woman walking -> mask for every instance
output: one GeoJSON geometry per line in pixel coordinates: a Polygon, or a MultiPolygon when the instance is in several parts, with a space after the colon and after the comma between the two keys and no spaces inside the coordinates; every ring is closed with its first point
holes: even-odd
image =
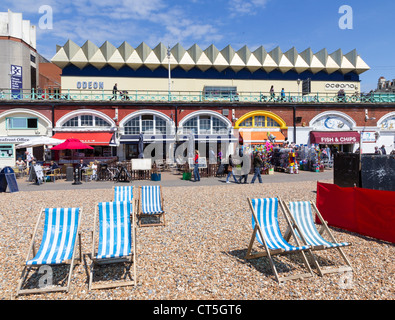
{"type": "Polygon", "coordinates": [[[230,183],[229,180],[229,179],[232,174],[235,182],[235,183],[239,183],[238,182],[234,174],[233,170],[234,166],[235,168],[234,163],[232,159],[232,157],[233,156],[229,155],[229,163],[227,167],[227,170],[228,174],[226,179],[226,183],[230,183]]]}
{"type": "Polygon", "coordinates": [[[199,159],[199,151],[197,150],[195,150],[194,168],[194,181],[197,182],[195,181],[200,181],[199,166],[198,167],[199,159]]]}

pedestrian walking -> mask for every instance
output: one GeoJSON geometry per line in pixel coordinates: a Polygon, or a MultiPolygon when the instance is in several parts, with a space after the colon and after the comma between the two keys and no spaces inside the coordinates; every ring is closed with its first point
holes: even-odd
{"type": "Polygon", "coordinates": [[[380,147],[381,153],[382,155],[386,155],[387,153],[385,147],[385,145],[382,145],[381,149],[380,147]]]}
{"type": "Polygon", "coordinates": [[[261,173],[260,173],[263,162],[261,158],[260,157],[258,152],[257,151],[254,155],[253,163],[254,169],[254,175],[251,181],[251,184],[255,184],[254,183],[257,177],[261,185],[262,181],[261,173]]]}
{"type": "Polygon", "coordinates": [[[117,91],[118,91],[117,87],[117,83],[116,82],[113,88],[112,94],[113,93],[112,99],[111,97],[110,100],[114,100],[113,99],[117,100],[117,91]]]}
{"type": "Polygon", "coordinates": [[[231,155],[229,155],[229,162],[227,166],[227,170],[228,174],[226,179],[226,183],[230,183],[229,180],[230,176],[233,175],[233,180],[234,178],[235,183],[239,183],[238,182],[233,171],[233,169],[235,166],[231,155]]]}
{"type": "Polygon", "coordinates": [[[199,151],[197,150],[195,150],[194,168],[194,181],[197,182],[195,181],[200,181],[199,167],[198,162],[199,164],[199,151]]]}
{"type": "Polygon", "coordinates": [[[270,91],[270,100],[272,100],[273,102],[275,95],[274,91],[274,87],[272,84],[270,91]]]}

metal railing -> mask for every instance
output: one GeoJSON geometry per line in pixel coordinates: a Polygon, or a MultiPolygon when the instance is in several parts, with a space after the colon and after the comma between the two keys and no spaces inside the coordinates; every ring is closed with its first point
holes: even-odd
{"type": "Polygon", "coordinates": [[[352,94],[319,92],[305,95],[293,92],[271,94],[264,92],[239,92],[235,94],[207,93],[192,91],[151,91],[147,90],[119,91],[114,95],[111,90],[62,90],[62,92],[55,92],[48,90],[22,90],[0,89],[0,101],[8,100],[13,101],[19,100],[40,101],[113,101],[138,102],[218,102],[222,103],[231,102],[256,103],[258,102],[267,103],[369,103],[395,103],[395,94],[387,93],[356,93],[352,94]]]}

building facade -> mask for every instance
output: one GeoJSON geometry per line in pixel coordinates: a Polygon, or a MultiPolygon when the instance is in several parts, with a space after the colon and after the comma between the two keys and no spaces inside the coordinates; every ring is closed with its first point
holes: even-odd
{"type": "MultiPolygon", "coordinates": [[[[224,157],[237,151],[239,140],[243,140],[245,145],[258,145],[274,139],[275,143],[294,142],[299,145],[331,145],[344,152],[354,152],[362,145],[362,153],[372,153],[375,146],[385,145],[388,152],[394,150],[395,124],[395,101],[381,101],[374,103],[363,101],[357,93],[360,87],[359,75],[370,68],[354,50],[344,55],[340,49],[330,54],[324,49],[314,54],[309,48],[299,54],[294,48],[283,53],[279,47],[269,52],[262,47],[252,51],[246,46],[237,51],[229,46],[219,51],[213,44],[204,50],[195,44],[187,50],[178,44],[170,49],[161,44],[152,49],[142,42],[136,49],[125,42],[117,48],[107,41],[100,48],[88,41],[81,47],[70,40],[63,46],[58,46],[50,67],[54,75],[61,69],[60,81],[61,85],[59,92],[45,90],[42,99],[16,100],[9,96],[0,98],[0,146],[4,152],[0,167],[15,160],[21,150],[15,147],[21,143],[40,135],[62,139],[77,138],[95,148],[91,151],[81,152],[76,156],[91,159],[106,160],[110,159],[127,160],[138,157],[140,139],[150,154],[166,159],[175,157],[177,150],[184,148],[191,137],[202,155],[208,156],[210,148],[217,153],[221,151],[224,157]],[[343,99],[338,92],[342,92],[351,99],[343,99]],[[117,92],[112,90],[117,83],[117,92]]],[[[56,152],[55,159],[64,163],[72,161],[73,155],[56,152]]]]}

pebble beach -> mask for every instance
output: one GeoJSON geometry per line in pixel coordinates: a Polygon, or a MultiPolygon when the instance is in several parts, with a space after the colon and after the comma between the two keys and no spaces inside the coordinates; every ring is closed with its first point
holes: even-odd
{"type": "MultiPolygon", "coordinates": [[[[201,186],[194,184],[188,187],[163,187],[164,204],[166,215],[166,227],[136,227],[136,251],[137,286],[98,290],[88,290],[88,278],[90,262],[88,255],[91,251],[95,209],[98,202],[113,200],[113,190],[109,188],[97,189],[32,191],[0,194],[0,299],[5,300],[163,300],[391,300],[395,299],[394,254],[394,244],[331,227],[332,232],[338,242],[349,242],[353,244],[343,249],[355,271],[351,274],[334,273],[320,277],[315,269],[313,277],[285,282],[280,284],[276,281],[266,257],[252,260],[245,259],[252,232],[250,211],[247,198],[278,197],[285,201],[315,200],[317,181],[299,182],[253,184],[241,185],[201,186]],[[81,230],[83,262],[74,267],[69,292],[61,292],[15,296],[31,237],[41,208],[48,207],[82,207],[81,230]]],[[[273,258],[281,276],[307,271],[298,255],[286,255],[273,258]]],[[[335,249],[315,253],[319,261],[323,266],[338,266],[345,264],[335,249]]],[[[100,268],[100,280],[109,281],[120,269],[119,264],[100,268]]],[[[282,231],[286,229],[286,221],[280,211],[279,217],[282,231]]],[[[67,275],[67,270],[60,266],[59,276],[67,275]]],[[[29,284],[37,285],[32,272],[29,284]]],[[[256,240],[254,250],[263,251],[256,240]]],[[[137,197],[136,187],[133,195],[137,197]]]]}

